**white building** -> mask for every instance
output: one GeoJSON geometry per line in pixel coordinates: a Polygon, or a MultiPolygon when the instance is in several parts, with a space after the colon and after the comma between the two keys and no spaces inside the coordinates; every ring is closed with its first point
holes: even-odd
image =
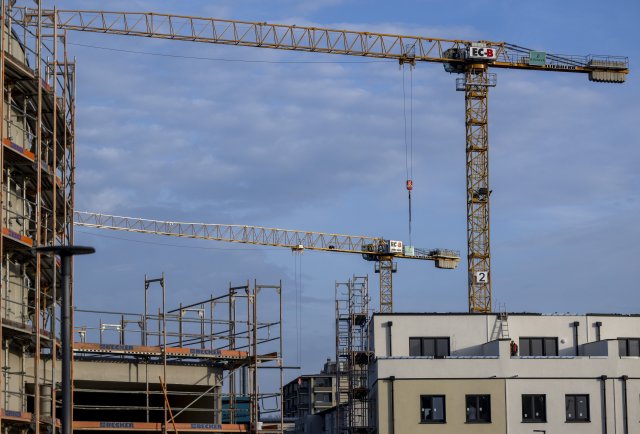
{"type": "Polygon", "coordinates": [[[379,434],[435,433],[580,433],[627,434],[640,433],[640,316],[596,314],[581,315],[499,314],[443,314],[398,313],[373,315],[369,327],[370,345],[374,353],[370,375],[373,424],[379,434]]]}

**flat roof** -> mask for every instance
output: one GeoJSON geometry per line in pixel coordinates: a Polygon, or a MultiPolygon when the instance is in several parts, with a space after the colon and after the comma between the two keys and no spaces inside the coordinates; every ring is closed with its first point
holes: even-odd
{"type": "Polygon", "coordinates": [[[640,317],[640,313],[631,314],[611,313],[560,313],[556,312],[552,313],[522,312],[490,312],[486,313],[476,312],[397,312],[389,313],[375,312],[372,316],[471,316],[494,315],[506,314],[510,316],[589,316],[612,317],[640,317]]]}

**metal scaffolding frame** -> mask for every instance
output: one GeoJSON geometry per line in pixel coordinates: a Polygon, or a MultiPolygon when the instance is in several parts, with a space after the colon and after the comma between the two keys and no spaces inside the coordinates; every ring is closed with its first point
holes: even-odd
{"type": "Polygon", "coordinates": [[[339,403],[341,397],[346,396],[346,405],[337,405],[336,428],[338,434],[365,434],[374,432],[374,428],[370,418],[371,405],[369,378],[369,366],[372,359],[372,353],[369,348],[368,332],[369,312],[368,276],[361,277],[353,276],[349,281],[335,284],[336,322],[336,361],[337,367],[336,382],[337,388],[336,395],[339,403]]]}
{"type": "MultiPolygon", "coordinates": [[[[41,430],[55,431],[59,423],[54,414],[57,400],[55,383],[58,376],[57,358],[60,310],[60,262],[51,254],[35,254],[32,247],[65,245],[73,243],[73,231],[75,119],[75,62],[68,59],[66,32],[56,28],[43,32],[42,17],[27,22],[14,20],[14,2],[1,0],[0,17],[3,24],[0,34],[0,96],[0,164],[2,168],[2,181],[0,185],[0,199],[2,214],[0,221],[0,352],[1,380],[0,423],[3,433],[32,431],[39,434],[41,430]]],[[[41,4],[33,1],[22,1],[27,4],[41,10],[41,4]]]]}
{"type": "Polygon", "coordinates": [[[91,386],[85,382],[75,390],[80,395],[73,403],[79,420],[74,419],[75,430],[90,430],[102,422],[114,430],[125,431],[144,429],[151,431],[194,430],[193,426],[204,423],[217,432],[281,433],[283,420],[281,391],[283,378],[282,347],[282,285],[262,285],[255,281],[236,286],[229,285],[226,292],[189,304],[180,303],[176,308],[164,310],[165,295],[157,313],[149,313],[147,292],[151,283],[159,283],[164,295],[166,283],[164,276],[156,279],[145,278],[145,313],[110,312],[91,310],[75,310],[76,318],[91,321],[75,327],[74,360],[117,363],[137,363],[144,372],[144,384],[130,390],[113,390],[113,385],[91,386]],[[177,385],[173,383],[167,368],[173,366],[208,366],[221,372],[212,385],[186,391],[184,382],[177,385]],[[260,392],[259,384],[261,368],[279,370],[279,388],[277,392],[260,392]],[[258,304],[264,297],[269,305],[277,304],[277,318],[265,321],[258,319],[258,304]],[[145,395],[133,404],[113,404],[107,396],[123,395],[123,402],[135,395],[145,395]],[[164,394],[157,381],[149,373],[155,365],[162,373],[162,381],[166,386],[167,399],[162,399],[164,394]],[[280,423],[262,423],[259,418],[269,415],[280,423]],[[166,415],[170,409],[177,424],[175,428],[166,415]],[[104,419],[94,420],[89,417],[98,410],[104,419]],[[264,401],[275,402],[275,406],[265,408],[264,401]],[[205,401],[211,408],[203,407],[205,401]]]}

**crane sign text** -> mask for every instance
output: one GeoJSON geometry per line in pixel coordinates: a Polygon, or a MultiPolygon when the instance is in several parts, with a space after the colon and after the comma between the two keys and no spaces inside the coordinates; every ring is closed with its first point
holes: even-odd
{"type": "Polygon", "coordinates": [[[467,58],[474,59],[478,59],[495,60],[497,57],[497,50],[493,48],[487,47],[481,47],[471,46],[467,48],[467,58]]]}

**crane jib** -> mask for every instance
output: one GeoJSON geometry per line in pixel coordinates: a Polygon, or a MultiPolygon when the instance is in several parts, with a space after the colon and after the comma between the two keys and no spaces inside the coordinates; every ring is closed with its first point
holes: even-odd
{"type": "MultiPolygon", "coordinates": [[[[628,58],[620,56],[573,56],[546,54],[544,62],[540,62],[539,52],[513,44],[502,42],[462,40],[302,26],[144,12],[60,10],[43,10],[40,19],[42,27],[55,27],[64,30],[81,31],[133,36],[277,49],[391,59],[403,62],[433,62],[445,64],[446,71],[463,73],[465,69],[451,66],[477,60],[488,62],[493,67],[547,71],[589,73],[589,80],[622,83],[628,73],[628,58]]],[[[37,18],[37,9],[15,7],[11,9],[12,19],[27,22],[37,18]]]]}
{"type": "Polygon", "coordinates": [[[339,253],[354,253],[362,255],[366,260],[378,261],[380,257],[386,256],[402,259],[410,259],[434,261],[437,268],[455,269],[460,261],[460,252],[448,249],[426,249],[404,246],[402,242],[383,238],[272,228],[256,226],[174,222],[102,214],[88,212],[74,211],[74,225],[94,228],[196,239],[289,248],[296,252],[301,252],[305,250],[328,251],[339,253]]]}

